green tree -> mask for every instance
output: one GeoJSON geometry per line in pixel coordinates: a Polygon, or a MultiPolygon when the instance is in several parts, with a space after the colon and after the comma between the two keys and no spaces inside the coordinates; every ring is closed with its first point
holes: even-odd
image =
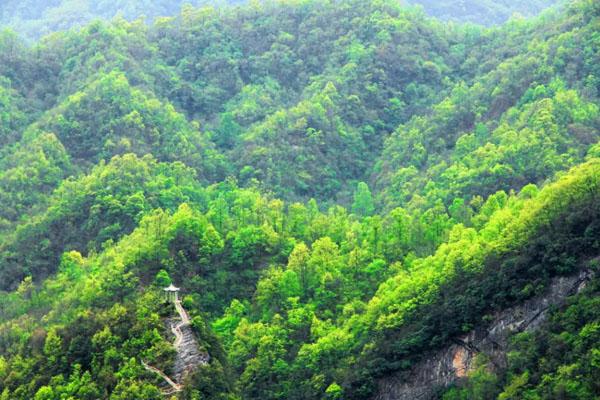
{"type": "Polygon", "coordinates": [[[371,193],[367,184],[363,182],[359,182],[357,186],[356,190],[354,194],[354,200],[352,206],[352,212],[359,216],[364,217],[371,216],[375,209],[371,193]]]}
{"type": "Polygon", "coordinates": [[[162,288],[167,287],[172,283],[171,277],[170,276],[166,270],[162,269],[157,273],[157,274],[154,281],[157,286],[162,288]]]}

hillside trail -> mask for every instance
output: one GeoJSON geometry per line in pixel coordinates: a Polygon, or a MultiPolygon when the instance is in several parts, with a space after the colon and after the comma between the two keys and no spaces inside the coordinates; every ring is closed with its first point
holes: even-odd
{"type": "Polygon", "coordinates": [[[175,337],[173,345],[176,351],[176,355],[173,379],[168,376],[157,368],[153,367],[142,361],[144,368],[149,371],[159,375],[172,389],[167,392],[163,392],[164,395],[170,395],[182,391],[183,387],[182,383],[188,374],[200,365],[206,365],[209,360],[208,354],[201,352],[192,329],[190,318],[187,312],[183,307],[180,300],[178,299],[174,301],[175,308],[179,316],[179,321],[175,324],[171,322],[171,330],[175,337]]]}
{"type": "Polygon", "coordinates": [[[184,335],[182,331],[182,327],[189,325],[190,321],[189,316],[181,304],[181,300],[175,300],[175,307],[180,317],[181,322],[171,327],[172,331],[175,335],[176,339],[173,346],[177,349],[181,346],[183,339],[184,335]]]}
{"type": "Polygon", "coordinates": [[[176,383],[165,374],[163,372],[156,368],[149,365],[142,360],[142,364],[145,369],[156,374],[157,374],[162,377],[165,382],[170,386],[171,386],[172,390],[167,392],[163,392],[164,395],[172,394],[176,392],[180,392],[182,390],[182,386],[176,383]]]}

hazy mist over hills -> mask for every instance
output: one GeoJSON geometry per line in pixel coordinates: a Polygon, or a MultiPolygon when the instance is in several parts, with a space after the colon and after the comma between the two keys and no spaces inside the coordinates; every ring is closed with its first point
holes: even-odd
{"type": "Polygon", "coordinates": [[[485,25],[499,24],[504,22],[516,13],[526,17],[534,16],[550,6],[565,2],[561,0],[534,0],[524,1],[502,0],[407,0],[408,4],[421,5],[425,9],[428,14],[446,20],[452,20],[462,22],[468,22],[485,25]]]}
{"type": "Polygon", "coordinates": [[[74,27],[82,26],[96,18],[105,19],[111,19],[118,16],[131,20],[144,16],[150,21],[156,17],[177,15],[185,3],[197,7],[208,5],[220,6],[225,5],[233,5],[242,3],[246,0],[91,0],[3,0],[0,4],[0,23],[26,35],[31,38],[36,38],[58,30],[64,30],[74,27]]]}
{"type": "MultiPolygon", "coordinates": [[[[55,31],[83,25],[96,18],[109,19],[120,16],[130,20],[144,16],[150,21],[156,17],[177,15],[184,4],[196,6],[218,6],[243,4],[247,0],[97,0],[3,0],[0,5],[0,25],[7,26],[16,31],[34,39],[55,31]]],[[[485,25],[498,24],[505,21],[515,13],[525,16],[532,16],[561,0],[535,0],[520,2],[501,0],[406,0],[406,4],[421,5],[428,14],[442,19],[476,23],[485,25]]]]}

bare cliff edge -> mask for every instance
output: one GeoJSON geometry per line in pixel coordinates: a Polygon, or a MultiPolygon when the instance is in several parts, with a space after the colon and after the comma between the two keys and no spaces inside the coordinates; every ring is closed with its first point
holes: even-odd
{"type": "Polygon", "coordinates": [[[378,384],[378,393],[372,400],[424,400],[431,399],[439,388],[446,387],[463,379],[474,367],[474,358],[481,353],[487,356],[495,368],[506,368],[506,353],[509,337],[514,333],[537,329],[545,319],[549,308],[563,303],[567,297],[580,292],[592,276],[592,271],[584,270],[577,275],[555,278],[544,295],[530,299],[519,305],[505,310],[495,315],[492,323],[486,328],[478,328],[459,338],[452,344],[436,352],[430,354],[414,366],[408,374],[390,376],[380,380],[378,384]]]}

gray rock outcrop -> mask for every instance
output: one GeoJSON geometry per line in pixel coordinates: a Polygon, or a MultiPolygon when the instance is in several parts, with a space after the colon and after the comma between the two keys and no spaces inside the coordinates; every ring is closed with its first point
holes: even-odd
{"type": "Polygon", "coordinates": [[[189,316],[181,304],[180,300],[176,299],[174,304],[179,317],[169,321],[171,330],[175,337],[173,345],[176,351],[176,355],[173,370],[173,380],[162,371],[148,364],[142,360],[141,363],[145,369],[158,375],[162,378],[161,386],[163,395],[171,395],[176,393],[182,391],[186,377],[200,366],[208,364],[210,360],[210,356],[206,351],[202,351],[194,334],[189,316]]]}
{"type": "Polygon", "coordinates": [[[537,329],[545,320],[550,307],[563,304],[567,297],[580,292],[591,278],[591,271],[585,270],[575,276],[554,278],[545,294],[528,300],[521,304],[504,310],[495,315],[491,324],[484,328],[478,328],[461,337],[455,339],[451,345],[428,355],[407,373],[392,375],[378,381],[378,391],[372,400],[424,400],[431,399],[438,389],[447,387],[465,378],[474,368],[474,361],[477,355],[485,354],[494,368],[502,369],[507,366],[506,352],[510,336],[515,333],[537,329]]]}
{"type": "Polygon", "coordinates": [[[174,367],[174,377],[175,381],[181,384],[185,379],[188,374],[192,372],[201,365],[205,365],[209,363],[210,358],[207,352],[201,350],[191,326],[191,322],[187,313],[178,299],[174,304],[181,320],[177,323],[172,323],[172,331],[176,338],[174,345],[177,352],[174,367]]]}

